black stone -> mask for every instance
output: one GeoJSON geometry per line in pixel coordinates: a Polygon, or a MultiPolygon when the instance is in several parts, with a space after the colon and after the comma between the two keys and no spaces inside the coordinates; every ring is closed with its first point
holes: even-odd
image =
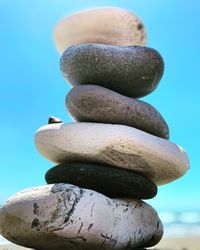
{"type": "Polygon", "coordinates": [[[157,186],[151,181],[145,177],[132,171],[113,167],[104,165],[88,164],[84,163],[66,162],[68,163],[63,163],[52,168],[46,173],[45,177],[47,184],[62,183],[67,183],[72,184],[78,186],[82,188],[90,189],[101,193],[111,198],[131,198],[148,199],[154,197],[157,193],[157,186]]]}
{"type": "Polygon", "coordinates": [[[164,69],[164,63],[160,54],[155,50],[147,47],[135,46],[119,46],[99,44],[82,44],[73,46],[65,50],[61,57],[60,64],[61,70],[66,80],[74,86],[85,84],[93,84],[108,88],[123,95],[131,97],[142,97],[152,92],[157,86],[162,76],[164,69]]]}

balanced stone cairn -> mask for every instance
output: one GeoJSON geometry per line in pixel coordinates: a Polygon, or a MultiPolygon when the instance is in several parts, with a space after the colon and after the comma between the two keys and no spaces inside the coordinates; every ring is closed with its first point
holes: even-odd
{"type": "Polygon", "coordinates": [[[57,49],[61,54],[61,70],[65,78],[73,87],[66,97],[66,106],[71,115],[77,122],[69,124],[64,124],[58,119],[51,117],[48,125],[42,127],[36,132],[35,139],[36,146],[40,154],[58,165],[46,172],[46,180],[48,185],[26,189],[11,197],[0,209],[0,233],[9,240],[23,246],[43,250],[50,250],[125,249],[133,249],[153,246],[159,242],[163,234],[163,226],[154,209],[140,199],[153,198],[157,192],[157,185],[166,184],[182,176],[187,170],[189,166],[188,157],[181,147],[169,141],[169,129],[161,114],[151,105],[137,99],[150,93],[156,88],[163,74],[164,66],[162,57],[156,50],[145,47],[146,37],[144,26],[138,17],[126,10],[115,8],[103,8],[80,12],[66,18],[58,23],[54,33],[54,38],[57,49]]]}

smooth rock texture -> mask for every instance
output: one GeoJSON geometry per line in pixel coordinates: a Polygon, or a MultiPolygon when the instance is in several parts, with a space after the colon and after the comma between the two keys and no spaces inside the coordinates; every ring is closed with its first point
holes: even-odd
{"type": "Polygon", "coordinates": [[[94,190],[107,196],[111,198],[133,198],[146,199],[153,198],[157,193],[157,189],[156,185],[145,177],[131,171],[126,170],[103,165],[84,163],[71,162],[71,163],[66,162],[56,166],[47,171],[45,178],[48,184],[61,183],[69,183],[80,187],[94,190]]]}
{"type": "Polygon", "coordinates": [[[89,84],[99,85],[105,87],[123,95],[131,97],[142,97],[152,92],[157,86],[163,74],[164,68],[164,63],[160,54],[155,50],[147,47],[135,46],[118,46],[99,44],[83,44],[81,45],[73,46],[64,51],[61,57],[60,62],[61,71],[68,82],[74,86],[78,85],[89,84]]]}
{"type": "Polygon", "coordinates": [[[50,118],[49,116],[48,123],[48,124],[61,123],[63,122],[58,118],[53,116],[51,116],[50,118]]]}
{"type": "Polygon", "coordinates": [[[73,45],[81,44],[86,43],[99,43],[117,45],[146,45],[146,34],[144,26],[141,20],[134,14],[125,9],[110,7],[105,8],[92,9],[88,10],[79,12],[65,18],[59,22],[55,28],[53,35],[55,44],[60,54],[67,48],[73,45]]]}
{"type": "Polygon", "coordinates": [[[170,182],[180,177],[185,174],[189,167],[189,161],[187,155],[181,147],[175,144],[137,129],[122,125],[116,125],[96,123],[73,123],[71,124],[52,124],[41,127],[36,133],[35,138],[35,143],[37,148],[41,155],[53,162],[57,163],[77,161],[82,162],[100,163],[126,169],[132,170],[147,177],[158,185],[170,182]]]}
{"type": "Polygon", "coordinates": [[[9,240],[20,245],[36,249],[49,250],[56,250],[54,249],[64,250],[68,249],[73,250],[114,249],[132,249],[140,246],[141,247],[151,246],[160,241],[163,233],[163,228],[161,222],[153,208],[139,200],[131,200],[127,201],[119,200],[113,200],[101,194],[91,190],[83,189],[75,186],[64,184],[57,184],[31,188],[24,190],[11,197],[0,210],[0,233],[9,240]]]}
{"type": "Polygon", "coordinates": [[[129,126],[137,128],[147,132],[154,135],[167,139],[169,139],[169,131],[168,126],[165,121],[161,115],[154,107],[149,104],[142,101],[124,96],[117,93],[108,89],[99,86],[93,85],[80,85],[82,86],[77,86],[71,89],[66,98],[66,106],[68,110],[72,116],[76,121],[85,122],[94,122],[114,124],[120,124],[129,126]]]}

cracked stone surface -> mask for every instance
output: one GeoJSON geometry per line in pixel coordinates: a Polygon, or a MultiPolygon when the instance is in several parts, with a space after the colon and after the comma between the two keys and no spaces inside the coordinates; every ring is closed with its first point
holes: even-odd
{"type": "Polygon", "coordinates": [[[35,138],[35,143],[38,150],[44,157],[53,162],[57,163],[78,161],[83,162],[88,162],[106,164],[117,167],[132,170],[145,176],[158,185],[164,184],[172,181],[180,177],[185,174],[189,167],[189,161],[186,153],[181,147],[169,141],[149,134],[137,129],[122,125],[116,125],[96,123],[90,123],[80,122],[82,123],[62,124],[52,124],[41,127],[36,133],[35,138]]]}
{"type": "Polygon", "coordinates": [[[74,250],[111,249],[132,249],[138,247],[147,247],[152,246],[159,242],[163,233],[163,228],[161,222],[153,208],[147,204],[139,200],[123,200],[111,199],[101,194],[91,190],[84,189],[68,184],[55,184],[26,189],[20,192],[11,197],[0,209],[0,233],[7,239],[15,243],[26,247],[44,250],[53,250],[57,249],[62,250],[70,249],[74,250]]]}
{"type": "Polygon", "coordinates": [[[79,12],[65,18],[59,21],[54,30],[53,36],[56,47],[60,54],[67,48],[73,45],[85,43],[98,43],[118,45],[146,45],[146,34],[144,26],[142,22],[139,17],[127,10],[119,8],[112,7],[102,8],[92,9],[84,11],[79,12]]]}
{"type": "Polygon", "coordinates": [[[131,97],[141,97],[147,95],[156,89],[164,71],[164,63],[161,55],[155,50],[151,48],[138,46],[119,46],[100,44],[83,44],[79,45],[73,46],[65,50],[60,59],[60,67],[64,77],[72,86],[89,84],[92,85],[98,85],[112,90],[123,95],[131,97]]]}
{"type": "Polygon", "coordinates": [[[124,96],[117,93],[106,88],[100,86],[92,85],[83,85],[72,88],[66,97],[66,105],[67,109],[76,121],[85,122],[93,122],[115,124],[120,124],[129,126],[137,128],[162,138],[169,139],[169,129],[167,124],[159,112],[152,106],[146,102],[124,96]]]}

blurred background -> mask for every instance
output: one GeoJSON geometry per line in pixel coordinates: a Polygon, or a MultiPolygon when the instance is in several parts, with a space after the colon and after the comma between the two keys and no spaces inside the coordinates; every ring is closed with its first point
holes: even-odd
{"type": "Polygon", "coordinates": [[[52,31],[57,22],[64,16],[86,8],[112,6],[126,8],[140,16],[146,26],[148,38],[148,46],[154,48],[160,52],[165,62],[165,72],[158,88],[150,95],[142,99],[156,107],[165,118],[169,126],[171,136],[170,140],[182,146],[189,155],[191,168],[183,178],[160,188],[157,196],[153,199],[148,201],[159,213],[166,227],[166,235],[189,234],[200,234],[200,169],[199,165],[200,147],[200,85],[199,81],[200,35],[200,2],[196,0],[161,0],[83,0],[41,0],[28,1],[24,0],[0,0],[0,103],[0,112],[1,116],[0,129],[1,142],[0,147],[1,156],[0,175],[0,205],[13,194],[25,188],[45,184],[44,175],[53,165],[38,154],[34,145],[34,134],[39,127],[47,123],[49,116],[54,115],[66,122],[72,121],[65,109],[65,97],[70,88],[62,76],[59,69],[59,56],[54,46],[52,38],[52,31]]]}

